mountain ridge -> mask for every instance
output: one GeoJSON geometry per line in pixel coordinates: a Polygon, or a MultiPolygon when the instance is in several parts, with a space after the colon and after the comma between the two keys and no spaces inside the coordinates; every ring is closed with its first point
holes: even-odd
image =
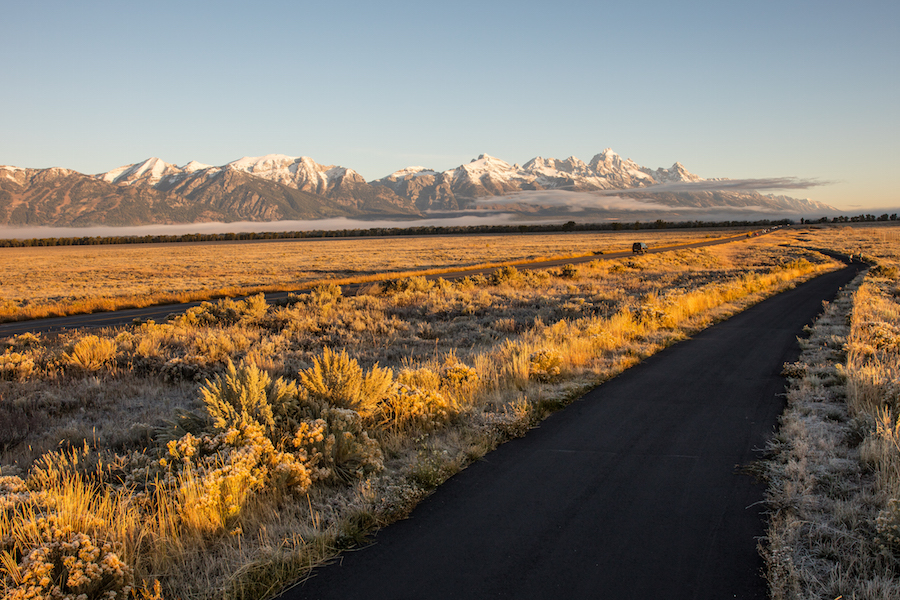
{"type": "MultiPolygon", "coordinates": [[[[746,210],[751,207],[771,212],[810,213],[834,208],[819,202],[782,196],[766,196],[755,191],[681,190],[677,186],[731,181],[703,178],[687,170],[679,161],[668,168],[647,169],[607,148],[586,162],[573,156],[563,159],[536,157],[519,166],[485,154],[444,172],[420,166],[403,168],[377,180],[367,181],[351,167],[319,164],[310,157],[278,154],[241,158],[217,167],[192,160],[181,168],[155,157],[90,176],[65,168],[33,169],[0,165],[0,225],[124,225],[235,221],[307,220],[334,217],[417,219],[431,213],[452,213],[463,210],[486,210],[501,203],[505,212],[549,215],[574,210],[566,204],[566,191],[607,196],[614,194],[634,203],[633,210],[645,210],[648,202],[682,210],[706,207],[746,210]],[[541,203],[552,194],[552,202],[541,203]]],[[[601,202],[594,208],[581,196],[577,210],[602,213],[601,202]]]]}

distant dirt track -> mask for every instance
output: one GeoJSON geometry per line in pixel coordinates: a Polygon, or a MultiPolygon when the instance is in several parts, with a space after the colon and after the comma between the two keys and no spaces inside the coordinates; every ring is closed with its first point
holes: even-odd
{"type": "MultiPolygon", "coordinates": [[[[0,325],[0,338],[27,333],[53,333],[65,330],[110,327],[126,325],[137,319],[162,321],[171,314],[178,314],[202,303],[198,301],[189,303],[160,305],[134,309],[127,309],[111,312],[96,313],[5,323],[0,325]]],[[[597,260],[620,258],[633,255],[630,251],[600,255],[592,255],[581,257],[539,262],[516,264],[519,269],[539,269],[550,268],[568,264],[577,264],[597,260]]],[[[656,249],[651,248],[647,253],[654,253],[722,244],[748,239],[745,233],[740,235],[721,239],[660,248],[656,249]]],[[[466,276],[493,273],[498,267],[481,269],[471,269],[425,276],[428,279],[442,278],[448,280],[458,279],[466,276]]],[[[290,292],[265,293],[268,300],[277,300],[286,298],[290,292]]],[[[358,284],[342,285],[343,294],[350,295],[361,286],[358,284]]]]}
{"type": "Polygon", "coordinates": [[[510,441],[447,481],[405,519],[377,532],[373,545],[344,555],[283,595],[283,600],[364,598],[381,599],[554,599],[558,598],[702,600],[730,598],[764,600],[768,595],[756,542],[763,533],[763,485],[747,473],[771,435],[784,404],[782,365],[798,357],[796,336],[864,265],[855,262],[851,267],[822,275],[780,294],[651,357],[554,414],[522,438],[510,441]]]}

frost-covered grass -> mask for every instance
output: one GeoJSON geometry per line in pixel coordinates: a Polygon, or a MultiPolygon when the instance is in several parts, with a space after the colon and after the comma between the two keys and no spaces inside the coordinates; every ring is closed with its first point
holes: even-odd
{"type": "Polygon", "coordinates": [[[0,589],[13,597],[32,588],[97,598],[107,593],[154,595],[157,580],[163,597],[265,598],[327,556],[361,541],[369,530],[399,517],[444,479],[506,439],[517,435],[588,388],[691,333],[803,278],[836,266],[818,252],[780,244],[786,237],[766,237],[720,246],[531,272],[508,267],[452,283],[415,277],[373,285],[356,296],[346,297],[329,284],[275,306],[262,297],[209,303],[162,323],[147,323],[85,335],[69,333],[54,337],[24,335],[6,340],[0,359],[0,507],[0,589]],[[88,579],[69,579],[78,564],[88,579]]]}
{"type": "Polygon", "coordinates": [[[900,228],[838,227],[813,230],[798,237],[849,254],[861,255],[874,266],[827,306],[806,339],[801,340],[802,354],[799,362],[785,367],[785,373],[789,378],[788,407],[781,420],[781,426],[771,446],[767,468],[770,485],[768,498],[771,514],[767,537],[761,545],[773,599],[849,598],[886,600],[900,597],[900,384],[900,288],[897,281],[900,262],[900,228]]]}

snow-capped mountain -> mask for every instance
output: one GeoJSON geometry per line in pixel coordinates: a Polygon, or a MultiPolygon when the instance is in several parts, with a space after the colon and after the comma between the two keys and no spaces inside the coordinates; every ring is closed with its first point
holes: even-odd
{"type": "Polygon", "coordinates": [[[423,167],[408,167],[371,183],[390,187],[396,194],[412,199],[420,210],[433,209],[452,209],[467,205],[475,199],[532,190],[598,191],[603,190],[642,188],[661,183],[702,181],[702,178],[689,172],[678,162],[668,169],[661,168],[653,170],[638,165],[630,159],[623,159],[611,149],[607,148],[586,163],[574,156],[564,160],[536,157],[521,166],[484,154],[464,165],[440,173],[423,167]],[[447,205],[447,199],[453,197],[453,205],[447,205]]]}
{"type": "Polygon", "coordinates": [[[346,183],[365,184],[365,179],[353,170],[345,167],[319,164],[309,157],[296,158],[278,154],[259,157],[245,157],[227,164],[222,168],[242,171],[261,178],[297,188],[303,191],[325,196],[346,183]]]}
{"type": "Polygon", "coordinates": [[[289,186],[304,191],[325,196],[345,180],[365,184],[364,178],[350,168],[320,165],[308,157],[295,158],[280,154],[272,154],[260,157],[244,157],[221,166],[216,167],[193,161],[180,168],[154,157],[139,163],[124,166],[95,176],[100,179],[118,185],[147,185],[166,190],[171,189],[193,176],[208,178],[216,176],[228,170],[246,173],[258,178],[289,186]]]}
{"type": "MultiPolygon", "coordinates": [[[[408,167],[368,183],[359,173],[347,167],[320,164],[308,157],[293,157],[280,154],[242,158],[217,167],[193,161],[179,167],[155,157],[92,176],[65,169],[26,169],[0,165],[0,224],[128,224],[250,220],[256,221],[310,219],[339,216],[417,218],[427,212],[451,213],[462,209],[483,209],[502,201],[504,210],[544,214],[562,214],[576,205],[567,203],[566,191],[602,195],[621,193],[624,203],[652,203],[678,209],[725,207],[743,210],[752,208],[794,214],[836,209],[818,202],[703,186],[715,182],[691,173],[677,161],[671,168],[649,169],[606,148],[587,163],[573,156],[565,159],[536,157],[519,166],[485,154],[452,169],[440,171],[420,166],[408,167]],[[523,192],[533,195],[523,203],[523,192]],[[552,194],[552,202],[540,203],[552,194]]],[[[602,201],[594,207],[581,196],[576,206],[603,214],[602,201]]]]}
{"type": "Polygon", "coordinates": [[[209,169],[209,165],[204,165],[193,160],[183,167],[178,167],[154,157],[142,162],[121,167],[97,176],[101,180],[111,183],[122,185],[147,184],[155,186],[162,180],[170,181],[182,179],[197,171],[209,169]]]}

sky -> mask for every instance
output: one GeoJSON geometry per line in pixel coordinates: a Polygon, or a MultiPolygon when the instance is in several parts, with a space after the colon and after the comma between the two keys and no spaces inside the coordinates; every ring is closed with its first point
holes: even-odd
{"type": "Polygon", "coordinates": [[[521,165],[535,156],[589,160],[607,147],[651,169],[679,163],[704,178],[787,178],[816,184],[784,194],[820,201],[849,212],[900,206],[900,3],[895,0],[740,2],[603,1],[575,2],[490,1],[341,1],[171,2],[0,0],[0,67],[4,81],[0,95],[0,164],[34,168],[65,167],[93,175],[155,156],[178,166],[193,160],[218,166],[245,156],[283,154],[353,168],[369,181],[414,164],[442,171],[459,166],[484,153],[521,165]]]}

